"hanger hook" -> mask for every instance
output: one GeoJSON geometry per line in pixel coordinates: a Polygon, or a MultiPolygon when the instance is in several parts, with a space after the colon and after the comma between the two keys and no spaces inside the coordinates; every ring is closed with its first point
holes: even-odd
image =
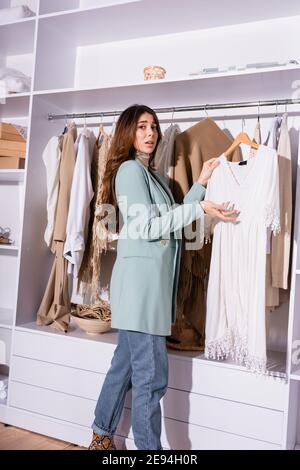
{"type": "Polygon", "coordinates": [[[205,104],[204,109],[204,111],[207,117],[209,117],[209,115],[207,111],[207,106],[209,105],[205,104]]]}
{"type": "Polygon", "coordinates": [[[275,117],[279,116],[278,115],[278,101],[276,101],[276,106],[275,117]]]}
{"type": "Polygon", "coordinates": [[[287,113],[287,101],[285,104],[285,113],[287,113]]]}
{"type": "Polygon", "coordinates": [[[245,118],[242,118],[242,132],[244,132],[245,122],[245,118]]]}
{"type": "Polygon", "coordinates": [[[260,101],[258,101],[258,116],[257,117],[259,123],[260,121],[260,101]]]}
{"type": "Polygon", "coordinates": [[[172,111],[171,124],[173,124],[175,111],[175,109],[174,107],[172,111]]]}

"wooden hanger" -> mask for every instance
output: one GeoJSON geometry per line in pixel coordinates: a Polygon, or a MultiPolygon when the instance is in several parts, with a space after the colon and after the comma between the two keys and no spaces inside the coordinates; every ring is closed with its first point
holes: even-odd
{"type": "Polygon", "coordinates": [[[233,153],[234,150],[241,144],[245,144],[255,149],[259,149],[259,145],[255,142],[251,140],[249,136],[244,132],[240,132],[242,133],[239,133],[230,146],[226,151],[224,154],[226,157],[233,153]]]}

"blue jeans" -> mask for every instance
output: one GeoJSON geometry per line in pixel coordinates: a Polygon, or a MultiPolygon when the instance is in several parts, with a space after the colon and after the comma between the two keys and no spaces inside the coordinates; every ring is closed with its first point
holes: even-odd
{"type": "Polygon", "coordinates": [[[132,331],[119,330],[118,344],[115,350],[110,369],[107,374],[95,410],[95,418],[92,428],[98,434],[106,434],[112,436],[115,432],[121,416],[127,391],[132,387],[132,407],[131,411],[134,439],[136,447],[140,450],[157,450],[162,449],[160,440],[161,430],[161,414],[160,401],[166,392],[168,380],[168,360],[165,337],[132,331]]]}

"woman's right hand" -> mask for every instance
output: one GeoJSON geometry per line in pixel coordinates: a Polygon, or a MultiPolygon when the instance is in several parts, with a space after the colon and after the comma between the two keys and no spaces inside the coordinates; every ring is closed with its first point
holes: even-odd
{"type": "Polygon", "coordinates": [[[202,170],[200,175],[197,182],[204,186],[206,186],[214,170],[220,163],[219,159],[215,158],[211,158],[211,159],[205,162],[204,162],[202,170]]]}
{"type": "Polygon", "coordinates": [[[234,204],[231,208],[229,202],[221,204],[216,204],[210,201],[201,201],[200,204],[206,214],[210,216],[215,217],[225,222],[229,222],[238,223],[237,218],[240,213],[240,212],[234,209],[234,204]]]}

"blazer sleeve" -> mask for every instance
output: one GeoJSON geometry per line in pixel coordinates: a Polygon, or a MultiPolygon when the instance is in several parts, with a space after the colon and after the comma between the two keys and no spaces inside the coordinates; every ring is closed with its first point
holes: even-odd
{"type": "Polygon", "coordinates": [[[204,212],[199,202],[204,199],[205,189],[201,184],[195,183],[185,197],[183,204],[169,210],[161,216],[158,205],[152,203],[151,198],[149,184],[144,174],[143,170],[133,159],[122,164],[117,172],[116,181],[116,190],[117,202],[125,224],[130,225],[130,234],[135,238],[141,238],[151,240],[162,238],[169,238],[171,233],[175,232],[192,223],[193,221],[204,217],[204,212]]]}

